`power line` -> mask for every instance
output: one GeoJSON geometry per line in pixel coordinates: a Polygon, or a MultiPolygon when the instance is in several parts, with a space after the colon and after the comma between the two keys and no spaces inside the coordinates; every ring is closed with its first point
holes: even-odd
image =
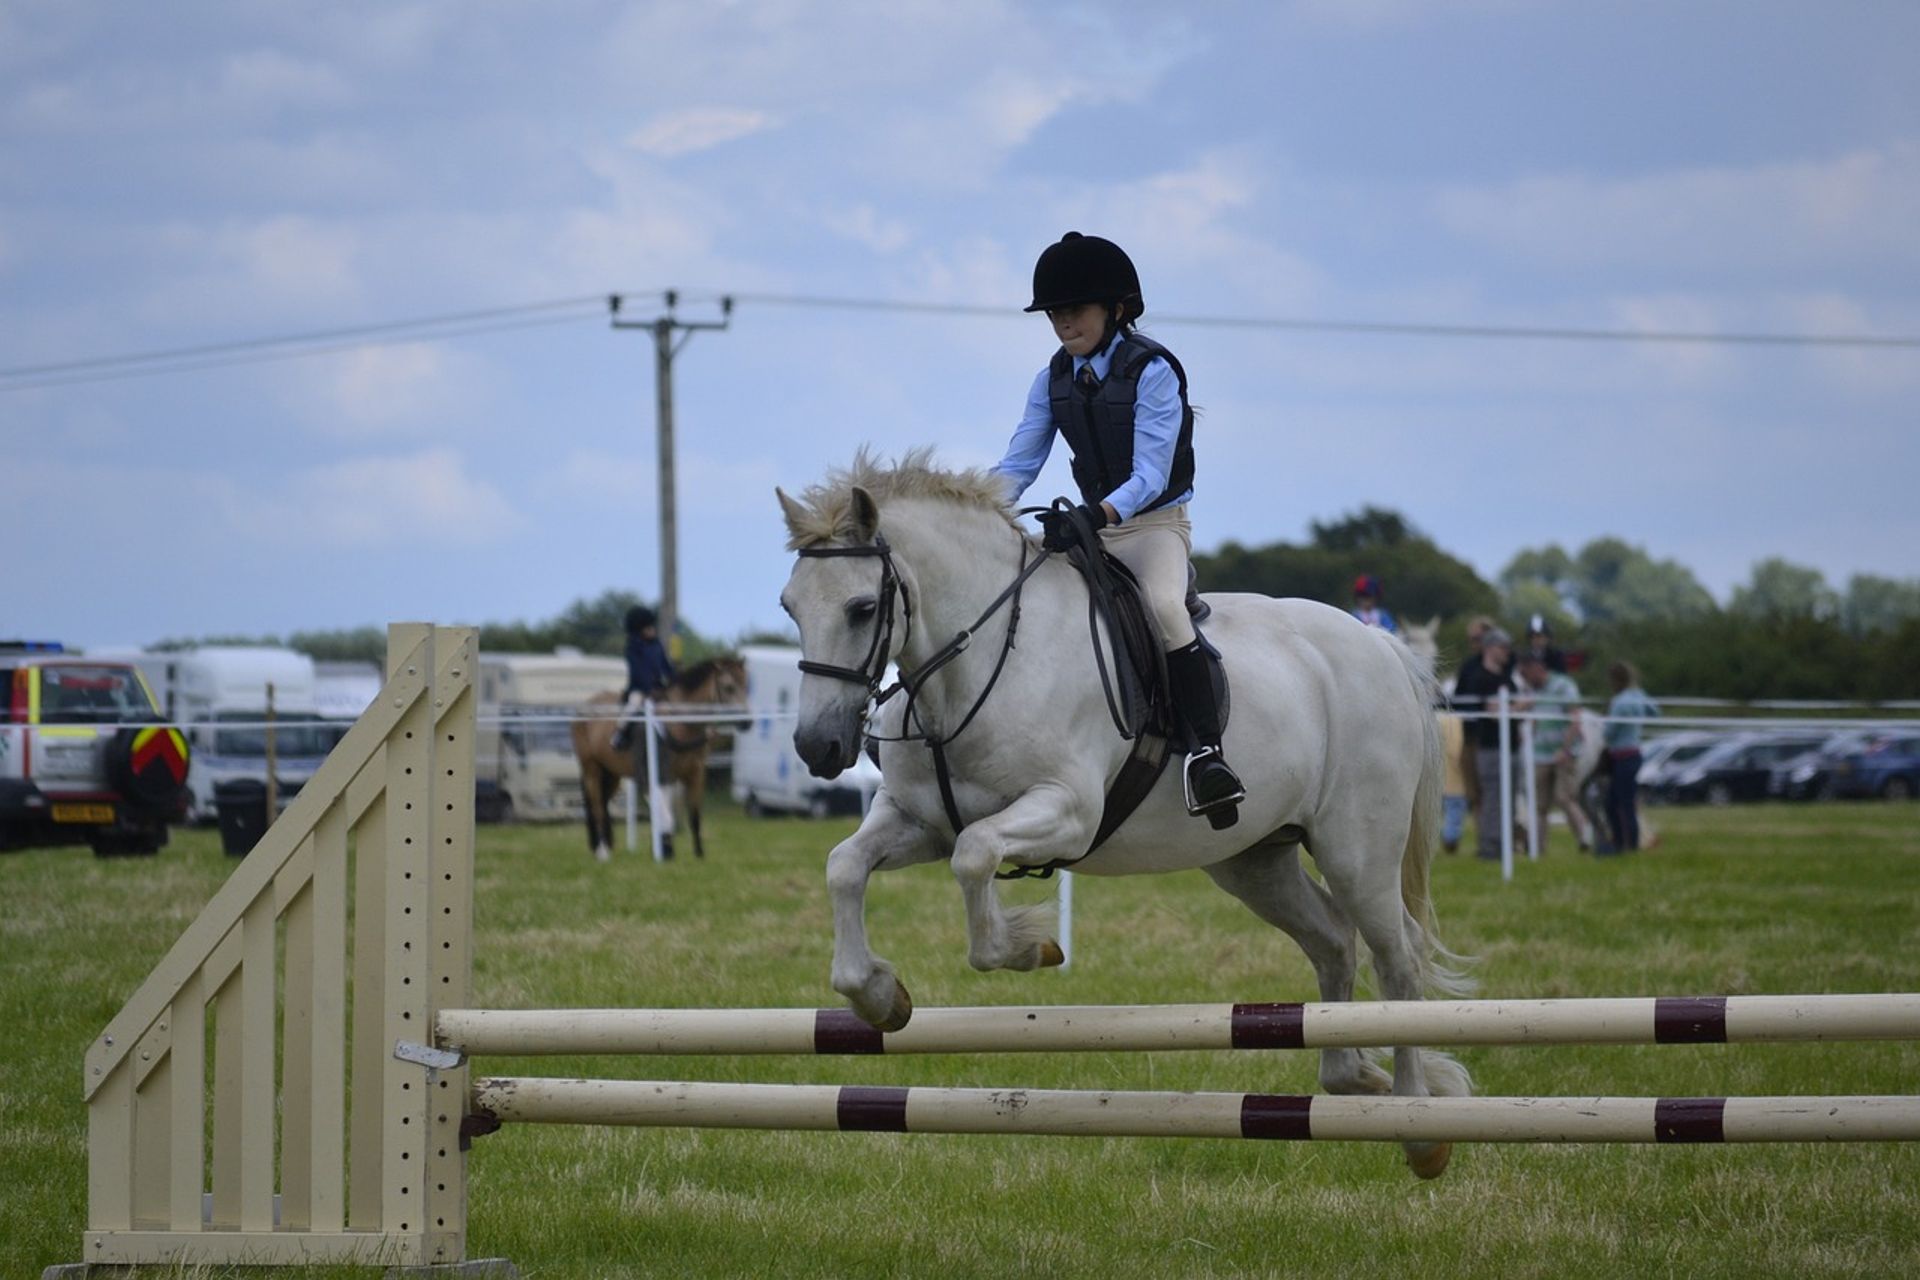
{"type": "MultiPolygon", "coordinates": [[[[1229,317],[1155,312],[1156,324],[1265,330],[1459,338],[1748,345],[1920,349],[1920,336],[1637,330],[1544,326],[1507,326],[1311,319],[1286,317],[1229,317]]],[[[1017,314],[1010,308],[967,304],[923,303],[839,296],[737,292],[730,295],[739,302],[803,308],[1005,317],[1017,314]]]]}
{"type": "MultiPolygon", "coordinates": [[[[598,294],[408,319],[151,351],[0,368],[0,392],[57,387],[339,353],[374,346],[502,332],[574,322],[597,316],[609,300],[658,292],[631,295],[598,294]]],[[[1482,325],[1155,313],[1155,324],[1243,330],[1493,340],[1524,340],[1882,350],[1920,350],[1920,337],[1903,335],[1730,332],[1482,325]]],[[[1021,314],[1008,307],[847,296],[749,292],[745,293],[681,293],[683,299],[717,301],[728,295],[740,303],[792,308],[1011,319],[1021,314]]]]}
{"type": "MultiPolygon", "coordinates": [[[[14,391],[123,380],[245,364],[275,362],[420,341],[478,335],[576,323],[595,317],[593,312],[576,315],[551,316],[426,330],[282,350],[249,351],[238,350],[228,355],[142,366],[108,367],[92,372],[79,372],[18,381],[0,381],[0,393],[14,391]]],[[[596,298],[596,303],[604,306],[604,299],[596,298]]]]}
{"type": "Polygon", "coordinates": [[[462,324],[536,312],[603,304],[605,295],[594,295],[350,326],[285,335],[236,340],[156,351],[89,358],[47,364],[0,368],[0,378],[23,377],[105,367],[334,340],[402,330],[462,324]]]}

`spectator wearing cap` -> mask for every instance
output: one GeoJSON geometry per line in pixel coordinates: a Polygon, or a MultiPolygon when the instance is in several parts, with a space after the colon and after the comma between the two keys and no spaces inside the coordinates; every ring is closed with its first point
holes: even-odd
{"type": "Polygon", "coordinates": [[[1532,764],[1535,787],[1536,811],[1533,817],[1544,850],[1550,812],[1555,806],[1561,810],[1581,852],[1588,849],[1588,834],[1578,806],[1577,752],[1583,730],[1579,712],[1579,690],[1569,675],[1549,669],[1546,657],[1536,648],[1521,653],[1517,665],[1524,695],[1515,707],[1534,713],[1532,764]]]}
{"type": "Polygon", "coordinates": [[[1543,614],[1536,613],[1530,617],[1524,652],[1538,655],[1550,671],[1563,674],[1567,672],[1567,663],[1563,651],[1553,645],[1550,624],[1543,614]]]}
{"type": "MultiPolygon", "coordinates": [[[[1515,690],[1511,636],[1494,625],[1483,632],[1479,662],[1464,664],[1455,683],[1454,701],[1457,708],[1471,718],[1466,733],[1473,744],[1473,760],[1478,783],[1477,830],[1477,856],[1496,860],[1500,855],[1499,831],[1503,816],[1500,807],[1500,721],[1495,713],[1500,693],[1515,690]]],[[[1517,748],[1518,722],[1509,723],[1509,745],[1517,748]]],[[[1516,772],[1521,760],[1517,749],[1509,756],[1516,772]]]]}
{"type": "Polygon", "coordinates": [[[1354,604],[1351,610],[1352,615],[1367,625],[1377,627],[1391,634],[1398,634],[1397,623],[1389,611],[1381,605],[1382,591],[1378,577],[1372,574],[1361,574],[1355,581],[1353,588],[1354,604]]]}

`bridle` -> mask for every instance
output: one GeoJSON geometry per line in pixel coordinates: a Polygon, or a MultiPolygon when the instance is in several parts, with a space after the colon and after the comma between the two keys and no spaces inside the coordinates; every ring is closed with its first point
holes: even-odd
{"type": "Polygon", "coordinates": [[[945,749],[970,725],[997,683],[1014,646],[1020,615],[1020,597],[1027,581],[1053,553],[1045,550],[1031,560],[1032,544],[1020,533],[1021,567],[1014,580],[986,608],[970,627],[964,628],[924,662],[883,691],[881,687],[887,663],[893,653],[894,600],[897,594],[906,626],[900,649],[910,641],[912,632],[912,599],[884,537],[876,533],[873,544],[847,547],[810,547],[797,550],[800,558],[868,557],[881,560],[881,578],[874,638],[859,667],[847,667],[801,659],[798,665],[800,671],[865,686],[871,701],[878,706],[904,690],[907,699],[902,733],[891,738],[868,734],[875,741],[924,741],[933,755],[936,776],[947,816],[957,835],[965,825],[954,796],[945,749]],[[1002,649],[992,673],[970,709],[952,731],[937,738],[921,725],[915,700],[932,675],[963,653],[980,627],[1009,602],[1011,611],[1002,649]]]}
{"type": "Polygon", "coordinates": [[[846,667],[800,659],[798,667],[802,673],[819,675],[865,686],[871,698],[880,699],[880,688],[891,653],[894,618],[893,603],[896,593],[902,601],[905,626],[902,648],[910,641],[912,632],[912,601],[891,554],[891,549],[884,537],[876,533],[873,544],[844,547],[811,547],[799,549],[797,555],[802,558],[878,558],[881,562],[881,576],[873,641],[859,667],[846,667]]]}

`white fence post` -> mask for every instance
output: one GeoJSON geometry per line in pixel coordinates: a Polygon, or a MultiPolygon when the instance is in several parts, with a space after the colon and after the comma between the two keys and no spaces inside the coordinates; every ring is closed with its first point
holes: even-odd
{"type": "Polygon", "coordinates": [[[625,808],[625,850],[630,853],[636,850],[638,842],[638,808],[639,796],[637,781],[630,777],[622,780],[623,801],[625,808]]]}
{"type": "Polygon", "coordinates": [[[1064,870],[1060,874],[1057,908],[1058,922],[1058,941],[1063,955],[1061,969],[1071,967],[1073,952],[1072,925],[1073,899],[1073,872],[1064,870]]]}
{"type": "Polygon", "coordinates": [[[655,717],[655,704],[650,698],[643,701],[643,723],[649,804],[651,854],[656,863],[666,860],[665,837],[671,833],[672,814],[670,802],[665,803],[659,779],[659,764],[657,750],[657,737],[658,723],[655,717]]]}
{"type": "Polygon", "coordinates": [[[1501,823],[1500,840],[1502,879],[1511,881],[1514,875],[1512,770],[1513,754],[1509,735],[1511,720],[1509,690],[1502,689],[1497,692],[1496,709],[1498,732],[1498,819],[1501,823]]]}
{"type": "Polygon", "coordinates": [[[1538,861],[1544,845],[1545,834],[1538,801],[1534,748],[1534,735],[1535,723],[1530,716],[1521,720],[1520,761],[1524,772],[1522,787],[1528,820],[1528,855],[1530,860],[1538,861]]]}

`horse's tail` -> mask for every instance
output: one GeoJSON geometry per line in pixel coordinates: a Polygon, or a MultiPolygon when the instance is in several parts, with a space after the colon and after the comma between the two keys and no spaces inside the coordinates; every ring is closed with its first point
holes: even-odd
{"type": "Polygon", "coordinates": [[[1416,950],[1425,987],[1433,995],[1457,997],[1471,996],[1477,984],[1467,971],[1473,961],[1450,950],[1441,942],[1430,891],[1429,868],[1441,829],[1445,763],[1436,714],[1438,687],[1429,665],[1404,644],[1392,645],[1406,672],[1422,716],[1422,767],[1414,798],[1411,826],[1401,865],[1402,898],[1412,926],[1418,935],[1416,950]]]}

